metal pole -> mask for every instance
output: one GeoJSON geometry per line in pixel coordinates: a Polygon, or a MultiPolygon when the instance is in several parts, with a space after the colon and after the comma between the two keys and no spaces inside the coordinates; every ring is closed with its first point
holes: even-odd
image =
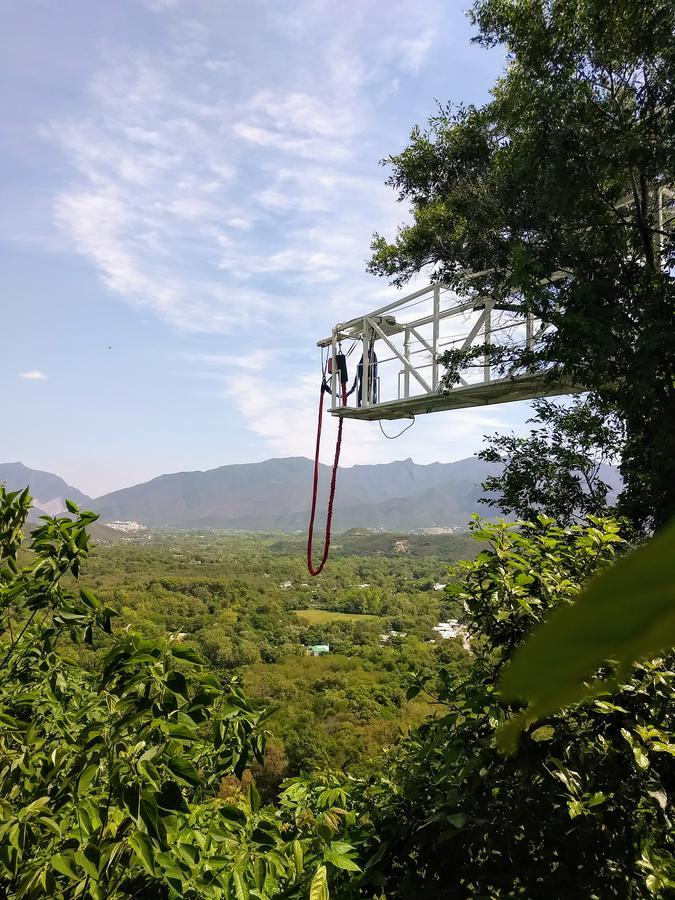
{"type": "Polygon", "coordinates": [[[337,382],[336,346],[336,330],[333,328],[332,335],[331,350],[332,354],[331,379],[331,403],[333,409],[338,405],[337,382]]]}
{"type": "Polygon", "coordinates": [[[406,326],[404,334],[404,356],[407,363],[404,367],[404,398],[409,399],[410,381],[409,371],[410,349],[410,329],[406,326]]]}
{"type": "Polygon", "coordinates": [[[362,344],[363,348],[362,367],[361,398],[361,406],[365,407],[369,405],[369,395],[368,386],[370,365],[369,364],[369,331],[365,318],[363,321],[363,333],[362,344]]]}
{"type": "MultiPolygon", "coordinates": [[[[486,345],[489,344],[491,333],[491,317],[492,311],[491,306],[486,305],[485,312],[484,340],[486,345]]],[[[484,356],[484,382],[489,384],[491,373],[491,369],[487,350],[484,356]]]]}
{"type": "Polygon", "coordinates": [[[437,355],[439,332],[440,293],[440,285],[434,285],[433,302],[432,361],[432,387],[435,392],[438,387],[438,366],[437,355]]]}

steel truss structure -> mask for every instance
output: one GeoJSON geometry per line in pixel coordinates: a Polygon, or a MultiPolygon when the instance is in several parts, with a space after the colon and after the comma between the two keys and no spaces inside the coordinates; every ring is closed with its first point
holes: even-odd
{"type": "MultiPolygon", "coordinates": [[[[550,325],[518,310],[517,305],[501,302],[491,297],[459,298],[446,284],[433,284],[402,297],[371,312],[335,326],[330,336],[317,343],[333,360],[330,384],[332,399],[330,412],[336,416],[368,420],[411,418],[420,414],[583,392],[584,385],[547,378],[546,373],[496,372],[487,356],[458,373],[458,383],[449,385],[441,359],[446,351],[454,349],[464,350],[485,345],[512,350],[534,349],[550,325]],[[356,363],[363,363],[360,383],[344,407],[341,402],[341,389],[336,358],[343,350],[356,363]]],[[[663,252],[665,234],[675,224],[675,194],[670,186],[661,186],[654,191],[654,217],[657,230],[657,252],[663,252]]],[[[635,202],[627,196],[616,205],[617,212],[635,202]]],[[[489,272],[478,272],[466,276],[465,281],[479,278],[489,272]]],[[[570,277],[557,272],[550,281],[570,277]]]]}
{"type": "Polygon", "coordinates": [[[535,348],[548,326],[530,315],[523,315],[490,299],[459,299],[447,285],[435,284],[406,295],[366,315],[335,326],[330,337],[318,342],[319,347],[326,348],[333,359],[331,382],[332,402],[330,412],[335,415],[366,420],[409,418],[418,414],[509,402],[583,391],[584,386],[546,380],[545,374],[499,374],[486,357],[458,373],[458,384],[447,384],[441,358],[446,351],[486,345],[514,350],[535,348]],[[342,406],[335,358],[343,348],[349,356],[356,349],[355,361],[364,363],[360,381],[347,406],[342,406]]]}

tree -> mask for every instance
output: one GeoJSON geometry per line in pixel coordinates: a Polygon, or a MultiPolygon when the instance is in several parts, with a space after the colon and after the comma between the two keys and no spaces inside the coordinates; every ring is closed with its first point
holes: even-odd
{"type": "Polygon", "coordinates": [[[616,409],[627,429],[621,467],[626,487],[623,505],[638,526],[663,525],[675,512],[675,343],[673,339],[675,243],[672,228],[672,200],[660,190],[675,177],[675,6],[668,0],[476,0],[471,16],[478,29],[477,42],[485,46],[503,45],[508,55],[508,68],[494,88],[492,100],[483,107],[442,107],[425,131],[415,128],[408,148],[387,160],[393,170],[388,183],[412,206],[413,223],[399,229],[394,242],[375,234],[370,270],[401,284],[423,268],[464,295],[493,298],[499,306],[530,313],[551,324],[538,350],[515,359],[521,366],[587,386],[616,409]],[[484,273],[469,282],[467,273],[484,273]]]}
{"type": "Polygon", "coordinates": [[[202,659],[190,648],[170,639],[150,640],[135,634],[111,635],[114,611],[76,582],[90,549],[86,527],[98,517],[68,502],[69,516],[46,518],[33,533],[27,564],[16,561],[31,500],[27,491],[8,493],[0,487],[0,895],[10,898],[170,898],[307,897],[314,879],[334,881],[340,870],[358,871],[350,845],[333,843],[338,818],[332,814],[333,799],[323,800],[321,814],[308,813],[289,797],[285,800],[286,822],[272,809],[262,807],[254,783],[229,803],[218,795],[224,777],[242,778],[249,760],[264,762],[263,710],[254,710],[239,691],[235,679],[224,682],[207,670],[202,659]],[[72,658],[80,643],[97,645],[99,634],[108,635],[109,647],[93,672],[72,658]]]}
{"type": "Polygon", "coordinates": [[[570,407],[547,400],[534,401],[535,417],[527,421],[537,424],[528,437],[494,434],[485,448],[478,453],[478,457],[488,462],[504,464],[502,471],[487,478],[481,487],[494,495],[481,501],[526,520],[533,520],[541,513],[553,517],[558,523],[566,525],[583,520],[589,515],[604,515],[610,511],[610,487],[603,479],[603,466],[617,462],[623,442],[622,422],[611,412],[603,415],[591,398],[575,399],[570,407]]]}
{"type": "MultiPolygon", "coordinates": [[[[455,582],[453,592],[467,604],[475,664],[464,679],[442,672],[436,699],[440,711],[393,751],[379,778],[354,789],[351,802],[372,822],[365,873],[371,884],[383,884],[387,898],[499,897],[670,897],[675,887],[675,839],[670,822],[671,797],[675,782],[675,709],[672,698],[675,659],[671,656],[642,662],[622,675],[622,686],[607,686],[603,694],[526,726],[519,745],[506,754],[500,741],[504,725],[520,715],[520,704],[509,704],[499,694],[497,685],[515,650],[552,611],[572,605],[587,579],[609,566],[624,546],[616,521],[598,518],[565,530],[547,518],[526,526],[473,522],[474,537],[489,544],[474,561],[461,564],[462,578],[455,582]]],[[[422,677],[408,695],[423,690],[429,683],[422,677]]]]}

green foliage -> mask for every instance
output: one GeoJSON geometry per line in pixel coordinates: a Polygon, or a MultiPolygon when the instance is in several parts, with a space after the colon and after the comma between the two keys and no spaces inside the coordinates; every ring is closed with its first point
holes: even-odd
{"type": "Polygon", "coordinates": [[[252,698],[260,698],[271,707],[266,726],[280,743],[284,753],[283,773],[290,775],[321,770],[346,770],[354,773],[377,770],[382,747],[393,744],[401,733],[418,724],[428,715],[430,708],[424,697],[407,703],[405,694],[412,672],[422,668],[432,676],[443,663],[453,672],[466,670],[469,657],[454,641],[448,641],[455,651],[455,659],[448,655],[442,662],[434,647],[423,644],[417,647],[408,641],[400,648],[373,648],[372,653],[350,657],[334,653],[319,657],[294,657],[275,664],[259,664],[244,671],[243,680],[247,694],[252,698]]]}
{"type": "Polygon", "coordinates": [[[0,675],[0,889],[7,897],[232,897],[305,896],[315,871],[331,861],[340,869],[341,851],[318,834],[300,835],[273,810],[262,808],[254,783],[231,802],[218,798],[223,777],[243,777],[248,760],[264,761],[265,735],[260,729],[262,713],[251,708],[232,679],[226,683],[207,669],[196,651],[168,638],[151,640],[132,633],[110,638],[112,610],[74,581],[90,550],[86,528],[97,516],[68,505],[72,517],[48,518],[33,532],[29,562],[21,566],[15,561],[30,500],[27,494],[8,494],[0,487],[0,607],[3,623],[0,675]],[[96,646],[100,635],[106,646],[97,666],[88,670],[68,654],[82,643],[96,646]]]}
{"type": "MultiPolygon", "coordinates": [[[[585,404],[566,412],[552,404],[538,404],[540,425],[527,439],[498,438],[484,456],[507,461],[506,472],[486,486],[500,493],[504,507],[532,519],[532,525],[482,527],[490,547],[469,564],[452,591],[468,607],[475,663],[465,680],[438,675],[434,690],[445,711],[396,749],[379,783],[364,785],[354,800],[372,818],[382,853],[375,869],[389,896],[670,897],[675,891],[672,797],[675,786],[674,662],[671,654],[629,667],[638,654],[663,653],[671,643],[672,591],[663,562],[673,560],[671,533],[599,576],[576,606],[586,582],[623,547],[616,522],[591,517],[589,526],[560,527],[605,512],[607,492],[597,475],[604,447],[614,452],[616,433],[585,404]],[[505,723],[523,722],[523,710],[502,698],[495,687],[514,653],[542,621],[540,635],[505,677],[511,696],[524,693],[540,705],[524,713],[525,730],[506,756],[499,750],[505,723]],[[596,675],[605,693],[562,712],[558,705],[579,696],[579,681],[596,675]],[[534,724],[532,713],[549,714],[534,724]]],[[[483,347],[444,356],[446,388],[456,381],[458,368],[486,358],[503,374],[535,371],[586,386],[605,409],[617,411],[624,485],[621,510],[638,529],[663,528],[675,513],[675,344],[671,338],[675,302],[675,240],[656,215],[656,190],[675,178],[675,8],[670,0],[476,0],[472,13],[480,44],[503,47],[510,64],[484,107],[442,107],[424,132],[416,128],[405,151],[390,159],[392,188],[411,205],[412,219],[391,242],[376,234],[370,270],[400,285],[425,268],[477,303],[488,296],[499,310],[533,315],[552,325],[535,348],[520,355],[483,347]]],[[[410,695],[428,684],[421,676],[410,695]]]]}
{"type": "MultiPolygon", "coordinates": [[[[583,683],[582,679],[589,679],[603,663],[611,661],[617,665],[620,679],[637,659],[656,655],[675,646],[675,523],[591,582],[574,605],[561,608],[524,644],[505,671],[501,687],[506,698],[529,698],[533,702],[527,713],[528,719],[546,715],[585,696],[611,690],[617,681],[583,683]]],[[[618,537],[611,532],[603,535],[601,540],[613,543],[618,537]]]]}
{"type": "Polygon", "coordinates": [[[562,528],[550,517],[539,516],[535,523],[486,523],[474,518],[471,531],[476,539],[488,541],[489,549],[478,554],[474,561],[462,563],[456,571],[464,576],[447,589],[465,604],[470,617],[470,630],[476,632],[499,663],[510,654],[536,624],[544,620],[552,609],[575,599],[583,583],[590,575],[613,559],[617,546],[624,543],[619,534],[619,527],[613,520],[591,517],[588,524],[562,528]]]}
{"type": "MultiPolygon", "coordinates": [[[[474,560],[453,567],[446,597],[429,596],[435,610],[462,608],[469,619],[472,658],[454,641],[432,646],[414,634],[382,645],[366,630],[357,641],[357,625],[350,621],[301,626],[285,591],[246,579],[220,578],[208,551],[199,555],[212,570],[192,579],[181,561],[181,576],[141,573],[111,581],[113,554],[138,558],[129,547],[104,552],[92,566],[108,584],[103,593],[126,598],[124,613],[157,634],[110,633],[114,610],[74,578],[89,553],[86,525],[94,516],[71,507],[71,517],[46,519],[34,533],[30,552],[18,550],[29,497],[0,491],[2,654],[0,692],[0,889],[7,897],[111,897],[318,898],[488,896],[667,896],[675,889],[674,840],[670,823],[675,776],[675,714],[672,701],[673,659],[646,660],[623,674],[612,692],[535,722],[527,721],[509,756],[499,746],[504,726],[523,717],[520,707],[506,703],[496,686],[520,646],[540,623],[570,613],[586,582],[603,569],[594,585],[610,578],[619,622],[638,612],[630,599],[656,568],[652,555],[631,575],[631,560],[611,566],[624,545],[616,521],[598,518],[566,528],[541,515],[534,524],[472,522],[473,538],[481,548],[474,560]],[[309,639],[320,629],[343,629],[349,653],[314,659],[292,654],[275,663],[257,662],[244,671],[247,690],[277,705],[270,716],[241,693],[235,676],[225,677],[188,642],[161,632],[195,610],[197,631],[263,636],[272,647],[275,629],[309,639]],[[285,771],[312,768],[325,770],[287,780],[278,788],[285,771]],[[397,745],[397,727],[427,719],[397,745]],[[391,747],[379,764],[362,765],[385,744],[391,747]],[[266,746],[263,722],[282,736],[266,746]],[[326,770],[349,764],[355,774],[326,770]]],[[[407,617],[424,593],[390,594],[370,571],[381,598],[407,617]]],[[[644,551],[670,546],[666,533],[644,551]]],[[[336,592],[348,591],[352,570],[336,592]]]]}
{"type": "MultiPolygon", "coordinates": [[[[411,206],[411,222],[399,228],[393,241],[375,235],[370,269],[400,285],[425,268],[467,297],[495,299],[498,309],[530,313],[552,324],[538,348],[517,358],[492,360],[496,366],[515,371],[536,370],[589,387],[616,409],[627,429],[621,469],[626,485],[625,508],[637,525],[664,524],[675,514],[675,342],[671,339],[675,300],[675,236],[672,229],[663,229],[656,213],[655,188],[675,180],[675,131],[671,125],[675,100],[675,7],[667,0],[475,0],[472,17],[479,30],[476,40],[486,46],[500,45],[510,61],[486,106],[443,106],[425,131],[413,129],[408,147],[387,160],[391,167],[390,186],[411,206]]],[[[449,358],[449,381],[458,360],[449,358]]]]}
{"type": "MultiPolygon", "coordinates": [[[[173,635],[205,657],[209,667],[225,678],[240,669],[247,696],[255,703],[272,707],[266,722],[279,756],[254,772],[270,800],[282,777],[327,767],[361,771],[374,769],[379,752],[428,715],[429,705],[424,696],[410,703],[403,699],[412,672],[422,669],[433,675],[441,666],[467,668],[471,660],[457,640],[431,642],[437,621],[464,616],[463,606],[432,587],[447,580],[447,564],[433,555],[338,556],[322,578],[307,584],[303,573],[305,548],[300,540],[255,535],[167,534],[152,532],[153,536],[97,547],[88,564],[88,577],[100,598],[119,609],[121,625],[152,639],[173,635]],[[332,651],[326,659],[307,658],[307,647],[328,642],[332,651]],[[377,608],[381,616],[339,611],[345,609],[377,608]],[[380,636],[392,630],[403,633],[382,644],[380,636]]],[[[470,543],[469,556],[480,548],[468,535],[410,536],[435,553],[445,548],[449,559],[457,558],[470,543]]],[[[102,650],[72,649],[88,667],[95,666],[102,650]]],[[[353,533],[345,537],[347,547],[355,540],[353,533]]]]}
{"type": "Polygon", "coordinates": [[[521,519],[531,520],[541,513],[551,516],[564,526],[583,519],[589,515],[606,515],[609,511],[609,487],[602,477],[602,466],[617,461],[622,445],[622,427],[618,416],[601,410],[595,397],[576,398],[569,407],[546,400],[534,401],[535,416],[528,421],[538,424],[526,438],[510,434],[495,434],[488,439],[488,445],[477,454],[482,460],[503,464],[502,472],[487,478],[481,487],[495,495],[483,501],[521,519]]]}
{"type": "Polygon", "coordinates": [[[441,671],[434,684],[425,684],[436,696],[439,713],[392,751],[379,777],[351,786],[350,801],[373,827],[361,852],[365,883],[393,898],[465,896],[470,897],[669,896],[675,887],[672,861],[675,843],[670,822],[675,774],[675,709],[672,701],[675,659],[646,660],[624,674],[621,684],[611,693],[526,727],[520,742],[509,756],[501,752],[499,734],[514,714],[495,687],[512,654],[536,625],[558,609],[570,609],[588,578],[609,565],[622,545],[615,522],[600,519],[564,530],[550,520],[542,519],[522,529],[503,524],[474,523],[474,534],[490,546],[464,567],[464,579],[452,589],[467,602],[475,663],[464,679],[441,671]]]}

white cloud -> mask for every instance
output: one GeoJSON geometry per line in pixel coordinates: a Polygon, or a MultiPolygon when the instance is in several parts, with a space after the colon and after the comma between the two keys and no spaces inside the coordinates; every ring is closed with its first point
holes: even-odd
{"type": "Polygon", "coordinates": [[[244,354],[229,356],[229,364],[238,368],[249,371],[256,371],[269,370],[272,366],[277,356],[277,354],[269,350],[258,348],[244,354]]]}
{"type": "Polygon", "coordinates": [[[304,132],[288,132],[282,127],[272,127],[259,124],[249,121],[234,124],[233,130],[235,135],[245,141],[258,147],[273,149],[294,156],[298,156],[315,160],[328,160],[334,162],[345,159],[348,155],[348,149],[339,143],[316,134],[312,128],[304,132]]]}
{"type": "Polygon", "coordinates": [[[39,370],[31,370],[26,372],[20,373],[18,377],[28,380],[47,380],[47,375],[39,370]]]}
{"type": "Polygon", "coordinates": [[[154,12],[161,12],[169,9],[173,9],[177,7],[182,0],[142,0],[144,6],[154,12]]]}
{"type": "MultiPolygon", "coordinates": [[[[236,332],[246,346],[256,347],[273,332],[277,339],[305,353],[332,323],[378,303],[384,287],[364,273],[372,230],[390,231],[403,215],[384,186],[371,143],[378,104],[394,78],[421,63],[430,45],[436,0],[413,16],[404,2],[395,2],[383,21],[381,7],[367,1],[347,18],[323,0],[302,0],[302,30],[273,38],[274,54],[252,68],[249,50],[231,50],[238,45],[208,17],[209,4],[179,12],[169,30],[173,44],[149,55],[113,55],[89,85],[89,108],[72,121],[53,123],[50,135],[61,144],[75,176],[54,201],[54,219],[72,247],[94,265],[107,289],[143,311],[150,311],[173,327],[192,332],[236,332]],[[301,54],[288,52],[298,38],[306,48],[301,54]]],[[[247,365],[229,358],[229,365],[251,372],[264,368],[264,355],[252,355],[247,365]]],[[[270,16],[255,35],[262,50],[270,16]]],[[[153,0],[156,9],[179,4],[153,0]]],[[[248,22],[254,7],[238,11],[248,22]]]]}
{"type": "Polygon", "coordinates": [[[195,102],[190,95],[174,97],[169,76],[142,61],[116,69],[108,79],[96,78],[90,90],[95,103],[90,117],[53,128],[79,178],[79,183],[55,197],[54,219],[75,249],[95,265],[106,287],[139,308],[150,310],[178,329],[193,331],[226,331],[255,317],[262,322],[274,298],[252,285],[228,286],[217,273],[224,246],[231,252],[236,243],[227,233],[241,234],[252,221],[230,197],[236,166],[221,150],[219,130],[211,125],[216,106],[195,102]]]}
{"type": "Polygon", "coordinates": [[[208,59],[203,63],[206,69],[211,72],[216,72],[221,74],[234,72],[235,64],[232,59],[208,59]]]}
{"type": "Polygon", "coordinates": [[[259,371],[270,369],[275,363],[278,357],[277,353],[269,349],[257,348],[245,353],[235,354],[209,354],[205,353],[197,354],[184,354],[183,358],[223,377],[225,372],[231,367],[248,371],[259,371]]]}
{"type": "Polygon", "coordinates": [[[247,102],[247,107],[254,117],[258,116],[278,133],[296,133],[302,136],[312,134],[316,134],[334,141],[344,141],[357,127],[354,112],[343,100],[343,92],[334,92],[330,88],[312,96],[304,92],[292,92],[284,95],[277,91],[266,90],[258,93],[247,102]]]}
{"type": "Polygon", "coordinates": [[[426,58],[434,42],[434,32],[430,29],[421,33],[414,37],[408,37],[395,39],[391,41],[392,53],[398,57],[403,68],[413,72],[418,72],[423,65],[426,58]]]}
{"type": "MultiPolygon", "coordinates": [[[[386,440],[377,423],[346,419],[344,428],[341,464],[349,466],[366,462],[379,463],[410,457],[422,465],[440,460],[451,461],[473,455],[484,434],[508,427],[513,416],[513,406],[508,415],[503,408],[460,410],[418,417],[412,428],[396,440],[386,440]]],[[[269,392],[269,378],[251,373],[236,375],[224,382],[224,396],[234,404],[246,422],[249,429],[264,441],[270,453],[282,456],[307,456],[311,454],[316,434],[316,421],[320,379],[318,371],[314,373],[306,372],[286,385],[280,394],[269,392]]],[[[321,460],[330,463],[334,452],[337,420],[324,414],[321,460]]],[[[397,435],[409,420],[382,422],[382,427],[389,436],[397,435]]],[[[523,428],[518,412],[513,424],[517,430],[523,428]]]]}

